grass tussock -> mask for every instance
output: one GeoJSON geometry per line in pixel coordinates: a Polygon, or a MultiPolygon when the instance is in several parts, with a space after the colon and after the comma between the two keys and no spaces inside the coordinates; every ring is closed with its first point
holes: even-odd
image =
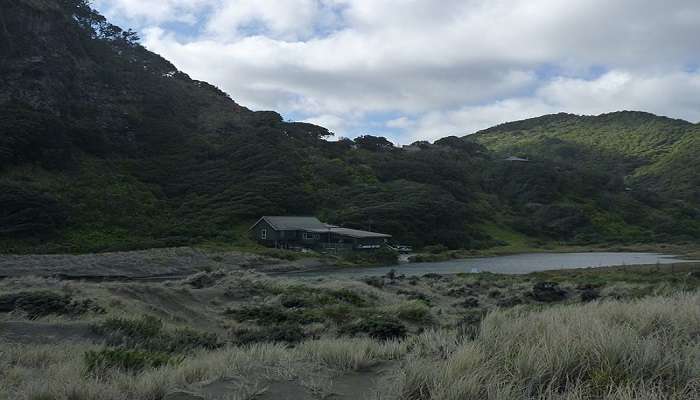
{"type": "MultiPolygon", "coordinates": [[[[500,276],[492,274],[473,274],[449,277],[436,275],[412,279],[382,278],[382,285],[373,286],[361,281],[291,281],[253,275],[224,275],[212,285],[153,284],[113,283],[96,285],[71,283],[71,288],[62,288],[52,281],[35,281],[35,291],[73,295],[73,299],[94,298],[107,309],[105,314],[89,312],[70,318],[69,326],[83,327],[101,343],[13,344],[0,341],[0,399],[50,400],[161,400],[170,391],[181,389],[206,394],[207,384],[221,379],[247,382],[252,389],[277,381],[302,383],[320,393],[330,393],[329,378],[315,375],[322,371],[334,377],[361,373],[373,378],[385,370],[376,387],[385,399],[437,400],[490,399],[700,399],[700,293],[695,290],[700,280],[687,271],[662,272],[655,283],[645,270],[626,278],[617,271],[600,272],[611,279],[606,283],[588,271],[556,275],[500,276]],[[656,297],[642,294],[648,287],[652,287],[656,297]]],[[[31,321],[22,320],[13,330],[35,325],[51,329],[64,323],[65,316],[50,314],[31,321]]],[[[20,293],[21,282],[1,281],[2,294],[20,293]]],[[[6,315],[9,320],[19,314],[14,310],[6,315]]]]}
{"type": "Polygon", "coordinates": [[[443,330],[425,332],[402,341],[379,341],[368,338],[324,339],[304,342],[292,348],[285,345],[264,343],[195,352],[176,363],[144,358],[144,353],[110,355],[93,348],[96,365],[123,361],[139,368],[112,368],[97,376],[83,373],[85,361],[75,349],[39,346],[33,348],[3,345],[0,369],[2,376],[2,393],[16,399],[122,399],[125,393],[132,399],[156,399],[167,390],[221,378],[254,374],[264,367],[268,377],[283,379],[300,375],[311,365],[342,371],[366,370],[381,362],[398,363],[399,367],[385,388],[388,398],[424,400],[505,399],[521,398],[530,399],[680,399],[697,398],[700,393],[700,294],[678,294],[671,297],[648,298],[627,303],[609,302],[557,307],[534,312],[521,309],[495,311],[486,316],[481,323],[480,333],[471,340],[459,337],[455,332],[443,330]]]}
{"type": "Polygon", "coordinates": [[[700,344],[697,337],[700,332],[700,295],[679,294],[671,298],[650,298],[631,303],[601,303],[548,309],[540,312],[500,311],[492,313],[483,320],[480,334],[475,340],[463,342],[456,346],[444,360],[426,364],[424,358],[410,358],[397,375],[394,388],[399,399],[439,399],[536,398],[571,399],[608,398],[612,399],[641,398],[697,398],[700,393],[700,344]]]}

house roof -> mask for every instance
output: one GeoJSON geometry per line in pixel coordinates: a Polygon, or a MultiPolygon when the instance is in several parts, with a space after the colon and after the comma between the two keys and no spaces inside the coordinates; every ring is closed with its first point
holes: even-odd
{"type": "Polygon", "coordinates": [[[261,220],[265,220],[269,224],[276,230],[299,230],[322,229],[327,230],[327,225],[318,220],[316,217],[302,216],[263,216],[254,226],[258,224],[261,220]]]}
{"type": "Polygon", "coordinates": [[[348,228],[332,227],[327,227],[324,229],[310,229],[307,231],[318,233],[324,233],[331,232],[340,235],[355,238],[388,238],[392,237],[391,235],[374,232],[352,229],[348,228]]]}
{"type": "Polygon", "coordinates": [[[529,160],[529,159],[513,156],[511,156],[507,158],[506,157],[505,161],[511,161],[528,162],[529,160]]]}
{"type": "Polygon", "coordinates": [[[301,216],[262,216],[252,227],[264,220],[274,229],[278,231],[285,230],[298,230],[316,233],[326,233],[331,232],[340,235],[355,238],[390,238],[391,235],[374,232],[339,227],[335,225],[326,224],[322,222],[315,217],[301,216]]]}

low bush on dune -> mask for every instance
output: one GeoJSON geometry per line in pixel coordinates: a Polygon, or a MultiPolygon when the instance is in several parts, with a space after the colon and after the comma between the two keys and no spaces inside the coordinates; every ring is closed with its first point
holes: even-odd
{"type": "Polygon", "coordinates": [[[156,368],[170,364],[177,364],[180,360],[164,353],[134,350],[118,349],[104,349],[97,351],[89,351],[84,354],[85,369],[87,374],[95,376],[101,376],[109,372],[109,370],[114,369],[124,372],[131,373],[137,373],[142,371],[146,368],[156,368]]]}
{"type": "Polygon", "coordinates": [[[250,321],[262,326],[268,326],[287,323],[306,324],[314,322],[321,322],[320,317],[301,309],[288,309],[281,306],[273,305],[262,305],[258,306],[245,306],[235,309],[231,308],[226,310],[225,314],[241,322],[250,321]]]}
{"type": "Polygon", "coordinates": [[[386,247],[381,247],[383,248],[370,252],[352,252],[344,255],[343,260],[347,261],[354,264],[363,265],[393,265],[398,264],[399,257],[399,253],[386,247]]]}
{"type": "Polygon", "coordinates": [[[240,345],[246,345],[254,343],[287,343],[292,344],[300,342],[306,337],[301,325],[292,323],[284,323],[279,325],[267,326],[256,329],[238,329],[233,332],[233,343],[240,345]]]}
{"type": "Polygon", "coordinates": [[[105,338],[106,345],[110,346],[167,353],[185,353],[197,349],[214,349],[222,345],[216,334],[201,332],[186,328],[171,330],[165,329],[161,320],[150,316],[145,316],[137,319],[112,318],[92,326],[93,332],[105,338]]]}
{"type": "Polygon", "coordinates": [[[0,295],[0,312],[7,312],[20,311],[26,313],[27,317],[34,319],[50,315],[61,315],[76,316],[90,312],[103,313],[104,309],[91,299],[75,300],[70,294],[64,294],[48,291],[24,291],[20,292],[0,295]]]}
{"type": "Polygon", "coordinates": [[[392,317],[381,315],[375,315],[362,318],[340,327],[339,330],[340,335],[356,336],[365,335],[375,339],[382,340],[404,338],[407,334],[407,327],[397,319],[392,317]]]}
{"type": "Polygon", "coordinates": [[[430,312],[430,307],[420,300],[414,300],[402,303],[397,306],[395,312],[397,317],[402,320],[414,323],[421,324],[429,323],[432,319],[430,312]]]}

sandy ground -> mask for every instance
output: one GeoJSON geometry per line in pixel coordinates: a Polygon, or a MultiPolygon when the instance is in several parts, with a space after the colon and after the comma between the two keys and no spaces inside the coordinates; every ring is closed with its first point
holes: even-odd
{"type": "Polygon", "coordinates": [[[263,272],[282,272],[319,267],[321,262],[313,259],[294,261],[284,261],[252,254],[237,252],[210,252],[188,247],[175,248],[153,249],[138,251],[75,255],[0,255],[0,278],[26,276],[49,276],[70,279],[103,280],[140,279],[152,278],[156,280],[190,275],[200,271],[253,269],[263,272]]]}

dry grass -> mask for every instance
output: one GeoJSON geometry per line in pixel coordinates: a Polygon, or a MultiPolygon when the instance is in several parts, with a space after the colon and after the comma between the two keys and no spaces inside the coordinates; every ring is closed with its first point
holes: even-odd
{"type": "MultiPolygon", "coordinates": [[[[208,288],[194,289],[180,282],[144,284],[132,283],[91,284],[39,278],[10,279],[0,282],[0,294],[31,288],[70,293],[79,299],[91,297],[107,309],[107,315],[87,314],[78,318],[92,322],[114,317],[135,317],[145,314],[161,317],[168,328],[189,326],[225,335],[232,322],[225,319],[223,309],[233,304],[279,304],[279,294],[298,290],[352,291],[368,301],[368,309],[415,320],[417,328],[404,340],[377,341],[367,338],[336,338],[327,321],[315,322],[307,328],[316,330],[320,339],[306,341],[294,346],[269,343],[225,347],[210,351],[201,350],[185,354],[181,363],[135,373],[112,369],[98,378],[85,373],[83,353],[102,348],[86,344],[26,345],[0,342],[0,400],[159,400],[176,388],[206,393],[206,383],[236,377],[247,384],[229,398],[248,398],[268,382],[295,380],[316,394],[328,393],[328,376],[372,370],[377,364],[389,364],[396,373],[380,386],[384,399],[448,400],[467,399],[649,399],[700,399],[700,293],[678,292],[678,288],[662,281],[653,288],[658,296],[616,302],[612,297],[638,298],[641,286],[619,281],[601,289],[604,301],[585,304],[529,304],[509,309],[491,309],[475,330],[476,336],[461,337],[455,328],[455,320],[471,310],[450,306],[459,299],[445,294],[449,289],[469,286],[487,303],[489,291],[497,289],[510,297],[513,287],[522,292],[532,286],[532,281],[485,276],[452,277],[434,281],[425,279],[412,286],[405,282],[379,289],[357,281],[325,281],[303,282],[275,279],[251,273],[224,276],[208,288]],[[428,293],[432,307],[395,293],[399,288],[428,293]],[[227,288],[245,289],[255,285],[257,291],[251,297],[227,298],[227,288]]],[[[69,317],[49,316],[40,321],[62,323],[69,317]]]]}
{"type": "Polygon", "coordinates": [[[649,298],[628,303],[610,302],[558,307],[536,312],[519,309],[490,313],[482,322],[480,335],[474,340],[459,341],[450,331],[429,331],[403,341],[378,342],[368,339],[326,339],[306,342],[294,348],[273,344],[261,344],[200,352],[189,357],[179,365],[150,370],[137,375],[116,371],[101,379],[92,378],[82,372],[82,355],[86,346],[24,346],[0,344],[0,392],[4,398],[21,400],[160,399],[172,388],[197,388],[203,383],[229,377],[255,377],[270,380],[302,378],[313,380],[306,373],[316,367],[340,371],[366,369],[381,361],[393,360],[402,364],[389,386],[384,388],[390,399],[438,399],[443,400],[528,398],[533,399],[687,399],[700,397],[700,294],[678,294],[671,297],[649,298]]]}
{"type": "Polygon", "coordinates": [[[700,294],[679,294],[668,298],[650,298],[630,303],[609,302],[560,307],[534,313],[515,310],[494,312],[483,321],[479,338],[458,344],[446,360],[426,364],[424,357],[408,360],[395,379],[397,399],[454,399],[515,398],[538,398],[569,399],[606,398],[615,399],[638,398],[699,398],[700,388],[700,294]]]}

